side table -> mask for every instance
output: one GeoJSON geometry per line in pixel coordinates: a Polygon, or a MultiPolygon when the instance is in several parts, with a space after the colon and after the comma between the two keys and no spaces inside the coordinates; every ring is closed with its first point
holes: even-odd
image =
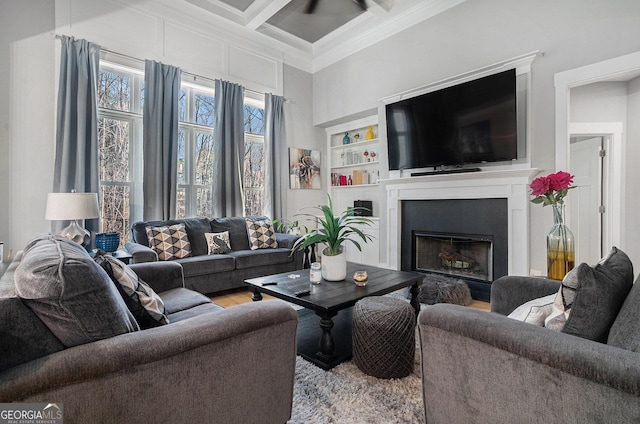
{"type": "MultiPolygon", "coordinates": [[[[122,248],[114,252],[105,252],[109,255],[110,255],[115,258],[128,265],[131,264],[132,260],[132,256],[126,249],[122,248]]],[[[96,255],[97,250],[93,250],[89,253],[92,257],[96,255]]]]}

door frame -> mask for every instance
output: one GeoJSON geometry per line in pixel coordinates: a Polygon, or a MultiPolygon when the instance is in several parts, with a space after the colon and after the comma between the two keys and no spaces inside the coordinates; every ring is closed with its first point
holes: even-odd
{"type": "MultiPolygon", "coordinates": [[[[622,214],[622,203],[624,188],[623,170],[624,164],[622,151],[623,145],[623,122],[590,122],[588,123],[569,123],[569,136],[602,136],[604,140],[604,147],[607,152],[604,158],[604,169],[602,177],[607,183],[602,200],[605,210],[602,232],[602,241],[605,254],[611,246],[620,246],[622,238],[621,230],[622,214]],[[619,186],[619,190],[612,189],[619,186]]],[[[569,162],[569,155],[567,155],[567,165],[569,162]]],[[[567,223],[571,229],[571,222],[567,223]]]]}

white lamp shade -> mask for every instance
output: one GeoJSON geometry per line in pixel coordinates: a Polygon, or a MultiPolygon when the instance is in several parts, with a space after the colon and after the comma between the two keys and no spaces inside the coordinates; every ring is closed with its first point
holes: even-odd
{"type": "Polygon", "coordinates": [[[74,192],[70,193],[48,193],[45,215],[45,219],[50,220],[67,220],[90,219],[99,217],[99,210],[97,193],[79,193],[74,192]]]}

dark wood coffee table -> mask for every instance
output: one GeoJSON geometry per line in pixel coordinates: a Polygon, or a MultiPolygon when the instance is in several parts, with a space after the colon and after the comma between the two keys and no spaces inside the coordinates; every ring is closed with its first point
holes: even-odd
{"type": "Polygon", "coordinates": [[[245,282],[253,292],[253,301],[262,301],[262,292],[306,308],[299,311],[298,340],[298,354],[324,369],[330,369],[352,357],[351,336],[351,309],[356,302],[364,297],[383,295],[410,286],[411,303],[417,314],[421,310],[418,299],[419,287],[425,275],[412,272],[397,271],[352,263],[347,263],[347,279],[340,282],[323,281],[318,285],[311,285],[309,278],[309,270],[301,270],[246,280],[245,282]],[[353,275],[356,270],[366,270],[368,274],[368,284],[364,287],[358,287],[354,284],[353,275]],[[294,293],[309,289],[309,295],[298,296],[294,293]]]}

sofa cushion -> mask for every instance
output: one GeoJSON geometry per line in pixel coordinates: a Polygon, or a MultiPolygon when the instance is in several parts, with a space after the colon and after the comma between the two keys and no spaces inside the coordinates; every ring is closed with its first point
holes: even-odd
{"type": "Polygon", "coordinates": [[[251,250],[271,248],[277,248],[278,244],[276,239],[275,230],[270,219],[256,219],[246,218],[246,225],[249,241],[249,245],[251,250]]]}
{"type": "Polygon", "coordinates": [[[205,233],[205,237],[207,241],[208,247],[208,255],[217,254],[223,254],[231,252],[231,247],[228,230],[220,233],[205,233]]]}
{"type": "Polygon", "coordinates": [[[178,262],[183,268],[183,273],[185,278],[202,275],[214,274],[219,272],[232,271],[236,268],[236,265],[234,257],[226,254],[218,254],[216,255],[191,257],[178,260],[178,262]]]}
{"type": "Polygon", "coordinates": [[[125,264],[109,255],[104,255],[99,253],[93,258],[107,273],[115,285],[129,309],[137,321],[141,329],[146,329],[170,323],[165,313],[165,307],[163,301],[148,284],[138,277],[138,275],[125,264]]]}
{"type": "Polygon", "coordinates": [[[18,253],[3,275],[0,281],[0,341],[0,371],[10,368],[21,363],[29,361],[65,349],[62,344],[35,314],[28,308],[16,294],[14,280],[15,271],[20,261],[21,254],[18,253]]]}
{"type": "Polygon", "coordinates": [[[160,260],[168,260],[179,259],[191,256],[191,247],[187,233],[184,224],[176,224],[174,225],[155,227],[148,226],[146,229],[150,247],[157,253],[160,260]]]}
{"type": "Polygon", "coordinates": [[[579,283],[578,278],[579,267],[590,266],[586,264],[580,264],[579,266],[573,269],[566,274],[556,295],[555,295],[551,313],[546,319],[544,325],[546,327],[555,331],[562,331],[570,314],[572,306],[579,283]]]}
{"type": "Polygon", "coordinates": [[[610,329],[616,318],[633,284],[633,267],[630,260],[626,254],[614,246],[606,257],[593,267],[583,264],[579,265],[577,272],[577,278],[578,284],[570,311],[562,332],[595,341],[606,343],[610,329]]]}
{"type": "Polygon", "coordinates": [[[225,309],[220,306],[215,304],[207,297],[201,294],[191,290],[183,288],[178,288],[159,293],[165,303],[167,312],[172,323],[195,316],[205,312],[210,312],[225,309]]]}
{"type": "Polygon", "coordinates": [[[117,290],[104,270],[94,262],[83,247],[59,236],[45,235],[32,240],[25,249],[21,262],[15,272],[16,293],[58,339],[66,348],[139,330],[138,325],[117,290]]]}
{"type": "Polygon", "coordinates": [[[275,249],[271,249],[249,250],[233,252],[229,255],[235,258],[235,265],[236,269],[244,269],[256,267],[262,267],[271,265],[289,263],[293,261],[293,257],[289,249],[277,248],[275,249]]]}
{"type": "MultiPolygon", "coordinates": [[[[227,217],[225,218],[215,218],[211,220],[211,232],[217,233],[227,231],[229,231],[231,246],[234,251],[245,250],[250,250],[245,218],[241,217],[227,217]]],[[[267,217],[261,216],[259,217],[247,217],[253,219],[267,219],[267,217]]]]}
{"type": "Polygon", "coordinates": [[[525,303],[516,308],[508,317],[510,318],[540,326],[544,325],[546,317],[553,311],[553,303],[556,296],[555,293],[547,296],[535,299],[525,303]]]}
{"type": "Polygon", "coordinates": [[[210,222],[208,218],[200,217],[194,217],[196,218],[177,219],[162,221],[143,221],[137,222],[132,225],[132,236],[134,241],[145,246],[149,246],[149,242],[146,231],[146,226],[158,227],[179,224],[184,224],[191,246],[191,254],[194,256],[207,255],[208,247],[203,233],[211,232],[210,222]]]}
{"type": "Polygon", "coordinates": [[[628,294],[610,330],[607,344],[631,351],[640,353],[640,287],[640,276],[628,294]]]}

